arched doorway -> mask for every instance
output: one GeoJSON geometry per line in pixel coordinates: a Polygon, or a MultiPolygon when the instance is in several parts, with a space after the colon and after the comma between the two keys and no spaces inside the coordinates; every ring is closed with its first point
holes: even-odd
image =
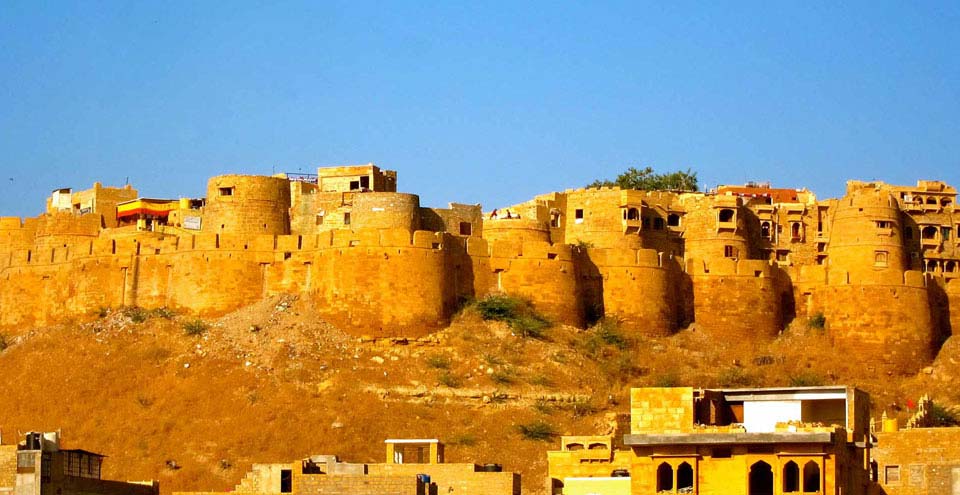
{"type": "Polygon", "coordinates": [[[683,461],[677,468],[677,487],[678,493],[693,493],[694,481],[694,475],[692,467],[689,463],[683,461]]]}
{"type": "Polygon", "coordinates": [[[657,492],[668,491],[673,491],[673,469],[671,465],[663,461],[658,467],[657,472],[657,492]]]}
{"type": "Polygon", "coordinates": [[[784,466],[783,473],[783,493],[791,493],[800,491],[800,475],[799,466],[794,461],[790,461],[784,466]]]}
{"type": "Polygon", "coordinates": [[[772,469],[770,465],[763,461],[759,461],[751,466],[749,476],[749,486],[748,495],[773,495],[774,491],[774,479],[772,469]]]}
{"type": "Polygon", "coordinates": [[[815,461],[808,461],[803,468],[803,491],[806,493],[812,493],[819,492],[821,488],[821,482],[820,469],[818,465],[815,461]]]}

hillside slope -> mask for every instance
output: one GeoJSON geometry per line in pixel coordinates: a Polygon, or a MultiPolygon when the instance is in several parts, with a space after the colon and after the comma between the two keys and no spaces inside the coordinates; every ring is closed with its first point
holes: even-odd
{"type": "Polygon", "coordinates": [[[559,446],[554,436],[543,441],[525,437],[518,426],[538,423],[545,434],[592,434],[606,431],[612,412],[627,412],[630,386],[759,386],[838,383],[860,386],[873,395],[875,413],[908,414],[901,404],[927,391],[944,403],[960,402],[960,394],[949,386],[960,362],[960,348],[949,340],[936,364],[917,377],[875,376],[868,361],[837,355],[822,332],[798,325],[771,343],[712,342],[693,328],[664,339],[630,339],[609,322],[586,332],[563,326],[550,329],[543,340],[516,336],[505,323],[485,322],[473,311],[464,311],[450,328],[422,342],[361,342],[320,321],[307,304],[292,297],[273,298],[208,323],[201,336],[183,332],[189,318],[130,310],[109,312],[92,321],[34,329],[6,337],[10,346],[0,354],[0,423],[8,443],[17,431],[61,429],[66,447],[79,447],[108,454],[104,476],[131,479],[160,479],[162,491],[232,489],[252,463],[286,461],[326,452],[354,462],[382,462],[385,437],[439,437],[448,443],[448,461],[496,462],[522,474],[525,493],[541,493],[546,469],[545,451],[559,446]]]}

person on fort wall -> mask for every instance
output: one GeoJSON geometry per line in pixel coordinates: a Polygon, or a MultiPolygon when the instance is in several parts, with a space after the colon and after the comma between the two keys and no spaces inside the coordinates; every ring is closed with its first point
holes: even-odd
{"type": "Polygon", "coordinates": [[[491,212],[490,219],[498,219],[498,211],[499,210],[495,209],[491,212]]]}

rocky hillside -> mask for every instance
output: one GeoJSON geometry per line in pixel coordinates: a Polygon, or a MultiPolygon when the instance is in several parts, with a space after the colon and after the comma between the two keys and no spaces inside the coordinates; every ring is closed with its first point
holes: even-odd
{"type": "Polygon", "coordinates": [[[612,413],[627,411],[630,386],[748,386],[853,384],[872,393],[875,413],[907,415],[905,402],[927,392],[943,404],[960,403],[960,392],[950,384],[960,371],[960,344],[948,340],[937,361],[917,376],[875,376],[868,357],[837,355],[818,322],[797,322],[772,343],[713,342],[693,327],[664,339],[635,339],[608,321],[585,331],[559,326],[543,329],[524,318],[485,322],[477,308],[465,310],[450,328],[421,341],[361,342],[320,321],[307,304],[292,297],[276,297],[216,320],[200,321],[162,311],[106,310],[88,320],[4,335],[6,348],[0,355],[0,426],[7,442],[25,430],[62,430],[64,445],[106,453],[105,477],[161,480],[162,491],[232,489],[253,462],[287,461],[318,453],[332,453],[352,462],[382,462],[385,437],[438,437],[447,442],[448,461],[496,462],[522,474],[525,493],[542,493],[546,471],[545,450],[558,448],[557,434],[591,434],[607,431],[612,413]]]}

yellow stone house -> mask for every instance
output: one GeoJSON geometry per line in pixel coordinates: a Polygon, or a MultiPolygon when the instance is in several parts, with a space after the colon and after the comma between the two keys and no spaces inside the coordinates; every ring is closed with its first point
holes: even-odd
{"type": "Polygon", "coordinates": [[[563,436],[560,450],[548,452],[549,474],[549,493],[569,495],[605,494],[612,495],[676,493],[685,494],[718,495],[724,494],[775,495],[792,493],[845,494],[864,494],[868,488],[869,398],[866,393],[850,387],[817,387],[708,390],[680,387],[676,388],[637,388],[632,390],[629,432],[622,436],[622,448],[617,448],[617,434],[605,436],[563,436]]]}

